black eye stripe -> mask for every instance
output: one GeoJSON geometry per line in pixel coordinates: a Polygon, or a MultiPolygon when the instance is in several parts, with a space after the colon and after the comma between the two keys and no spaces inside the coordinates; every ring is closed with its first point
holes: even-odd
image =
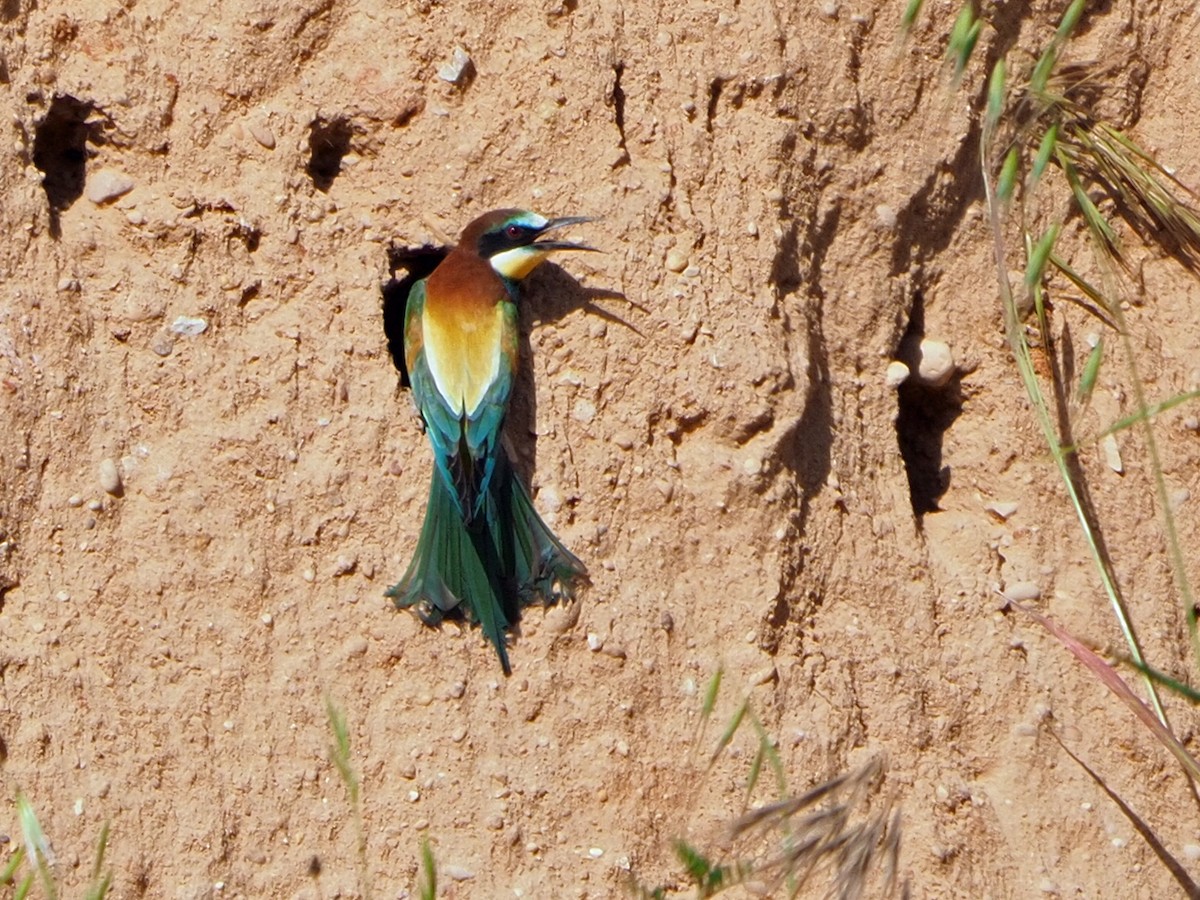
{"type": "Polygon", "coordinates": [[[500,231],[483,234],[479,240],[479,252],[482,257],[489,258],[499,253],[519,247],[526,246],[532,243],[540,232],[538,228],[518,223],[508,223],[500,231]]]}

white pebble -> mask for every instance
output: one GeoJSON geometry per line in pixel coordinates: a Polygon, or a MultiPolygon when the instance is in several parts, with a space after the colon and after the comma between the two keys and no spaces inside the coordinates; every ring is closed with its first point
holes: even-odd
{"type": "Polygon", "coordinates": [[[474,872],[464,867],[453,864],[445,864],[440,867],[442,872],[453,881],[464,881],[473,879],[476,876],[474,872]]]}
{"type": "Polygon", "coordinates": [[[95,204],[99,205],[112,201],[134,189],[135,183],[131,178],[123,173],[109,168],[103,168],[93,173],[87,181],[85,192],[87,198],[95,204]]]}
{"type": "Polygon", "coordinates": [[[922,339],[919,347],[918,376],[922,382],[933,387],[940,387],[945,385],[951,378],[955,370],[955,364],[950,347],[945,342],[929,339],[922,339]]]}
{"type": "Polygon", "coordinates": [[[603,856],[604,852],[602,848],[594,847],[589,849],[588,853],[591,858],[597,859],[603,856]]]}
{"type": "Polygon", "coordinates": [[[1182,851],[1185,857],[1192,861],[1200,860],[1200,845],[1193,843],[1188,843],[1183,846],[1182,851]]]}
{"type": "Polygon", "coordinates": [[[437,73],[439,78],[451,84],[460,85],[471,66],[471,60],[469,54],[461,47],[454,47],[450,61],[439,67],[437,73]]]}
{"type": "Polygon", "coordinates": [[[183,316],[180,316],[171,324],[170,329],[173,333],[185,336],[197,336],[203,333],[207,330],[208,324],[203,318],[183,316]]]}
{"type": "Polygon", "coordinates": [[[68,498],[67,505],[73,508],[77,508],[83,505],[83,499],[78,495],[73,495],[68,498]]]}
{"type": "Polygon", "coordinates": [[[896,389],[907,380],[910,374],[910,370],[905,363],[898,361],[893,361],[888,364],[885,374],[885,385],[890,389],[896,389]]]}
{"type": "Polygon", "coordinates": [[[1004,596],[1011,601],[1020,602],[1028,602],[1040,599],[1041,595],[1040,587],[1035,582],[1029,581],[1018,581],[1007,585],[1004,591],[1004,596]]]}
{"type": "Polygon", "coordinates": [[[1123,464],[1119,448],[1115,435],[1109,433],[1101,441],[1101,447],[1106,463],[1112,471],[1118,474],[1123,474],[1124,471],[1123,464]]]}
{"type": "Polygon", "coordinates": [[[586,637],[587,644],[590,651],[597,652],[602,649],[604,642],[603,638],[597,634],[589,632],[586,637]]]}
{"type": "Polygon", "coordinates": [[[876,205],[875,211],[878,224],[882,227],[889,230],[894,229],[897,223],[897,214],[894,208],[885,204],[876,205]]]}
{"type": "Polygon", "coordinates": [[[1010,501],[997,501],[987,504],[985,509],[999,519],[1005,521],[1018,511],[1018,503],[1010,501]]]}
{"type": "Polygon", "coordinates": [[[665,259],[665,266],[670,272],[681,273],[688,267],[688,254],[677,248],[673,248],[667,252],[665,259]]]}
{"type": "Polygon", "coordinates": [[[99,483],[102,489],[107,493],[115,496],[120,494],[122,490],[122,482],[120,473],[115,462],[112,458],[106,458],[101,461],[98,471],[99,483]]]}

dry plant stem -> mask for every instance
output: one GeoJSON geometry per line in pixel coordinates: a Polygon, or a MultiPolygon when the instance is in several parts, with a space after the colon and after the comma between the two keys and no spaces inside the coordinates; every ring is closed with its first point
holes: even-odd
{"type": "MultiPolygon", "coordinates": [[[[1040,427],[1082,528],[1092,557],[1121,629],[1134,662],[1143,665],[1145,661],[1131,620],[1121,598],[1108,560],[1100,548],[1099,542],[1085,510],[1036,375],[1028,344],[1022,328],[1017,305],[1007,273],[1007,253],[1002,231],[1001,209],[991,177],[990,164],[995,137],[993,124],[989,119],[984,125],[981,136],[981,171],[990,218],[998,283],[1004,313],[1006,336],[1040,427]]],[[[1142,676],[1156,715],[1163,725],[1169,727],[1164,709],[1152,679],[1142,676]]]]}
{"type": "MultiPolygon", "coordinates": [[[[1146,218],[1140,224],[1161,230],[1179,258],[1194,271],[1200,251],[1200,218],[1171,188],[1188,189],[1122,133],[1102,122],[1095,122],[1080,106],[1060,95],[1044,93],[1034,98],[1040,109],[1039,118],[1064,119],[1059,146],[1060,161],[1068,175],[1078,200],[1090,204],[1078,183],[1080,173],[1101,183],[1125,208],[1146,218]]],[[[1144,414],[1137,416],[1146,445],[1158,503],[1161,510],[1173,575],[1184,604],[1194,659],[1200,667],[1200,634],[1197,629],[1195,600],[1174,517],[1171,512],[1150,413],[1121,304],[1107,299],[1121,296],[1123,262],[1111,228],[1093,207],[1084,208],[1084,218],[1099,250],[1097,257],[1104,283],[1104,296],[1098,297],[1121,339],[1137,409],[1144,414]]],[[[1081,281],[1071,270],[1059,266],[1077,286],[1081,281]]]]}

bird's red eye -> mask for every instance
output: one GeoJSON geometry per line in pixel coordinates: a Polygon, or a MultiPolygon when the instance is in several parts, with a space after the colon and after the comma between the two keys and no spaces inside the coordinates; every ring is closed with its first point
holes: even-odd
{"type": "Polygon", "coordinates": [[[517,239],[522,236],[522,229],[517,224],[510,224],[506,229],[506,235],[511,239],[517,239]]]}

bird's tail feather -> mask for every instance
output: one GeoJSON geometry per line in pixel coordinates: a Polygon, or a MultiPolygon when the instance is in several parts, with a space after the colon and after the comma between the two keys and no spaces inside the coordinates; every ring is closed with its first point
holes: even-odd
{"type": "Polygon", "coordinates": [[[522,607],[535,602],[551,603],[573,599],[578,590],[589,583],[586,566],[564,546],[538,513],[528,492],[518,477],[514,475],[502,449],[493,479],[492,500],[495,512],[487,517],[506,578],[515,586],[517,606],[522,607]]]}
{"type": "Polygon", "coordinates": [[[502,600],[505,593],[498,577],[499,568],[491,537],[486,531],[466,526],[442,474],[435,469],[432,476],[425,518],[414,556],[403,578],[385,592],[401,608],[412,608],[426,624],[437,625],[445,614],[461,604],[468,615],[479,623],[484,634],[494,645],[506,675],[511,673],[503,630],[510,624],[502,600]]]}
{"type": "Polygon", "coordinates": [[[526,489],[512,470],[502,446],[497,448],[496,468],[488,484],[483,515],[466,524],[442,472],[434,469],[425,519],[412,562],[401,581],[385,592],[401,608],[413,608],[426,624],[437,625],[445,613],[461,605],[495,647],[506,675],[511,673],[503,632],[518,618],[521,607],[537,602],[550,603],[571,599],[589,582],[585,565],[564,546],[538,514],[526,489]]]}

